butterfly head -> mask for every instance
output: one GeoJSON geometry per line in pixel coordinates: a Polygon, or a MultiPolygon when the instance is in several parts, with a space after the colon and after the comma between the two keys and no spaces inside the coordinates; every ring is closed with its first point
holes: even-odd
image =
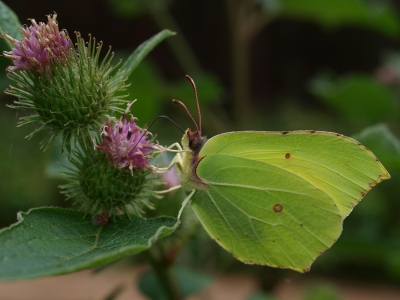
{"type": "Polygon", "coordinates": [[[200,162],[202,158],[199,158],[199,153],[202,148],[206,142],[206,137],[203,137],[201,133],[201,115],[197,93],[196,87],[192,77],[186,76],[192,85],[195,96],[197,106],[198,114],[198,120],[199,120],[198,124],[190,113],[185,104],[178,100],[173,100],[174,103],[179,105],[183,107],[188,115],[192,120],[195,126],[195,130],[187,129],[182,139],[182,146],[185,151],[182,156],[181,169],[181,182],[183,187],[188,190],[203,188],[205,187],[205,183],[197,176],[197,166],[200,162]]]}
{"type": "Polygon", "coordinates": [[[201,135],[197,130],[193,131],[191,129],[187,129],[184,134],[182,138],[181,143],[184,149],[191,153],[193,155],[198,154],[201,149],[206,142],[206,137],[202,136],[201,135]]]}
{"type": "Polygon", "coordinates": [[[196,129],[193,133],[191,130],[192,129],[188,129],[186,133],[188,138],[188,145],[191,150],[195,153],[197,154],[203,146],[206,141],[206,138],[201,136],[201,133],[197,130],[196,129]]]}
{"type": "Polygon", "coordinates": [[[184,148],[188,146],[189,149],[195,154],[197,154],[205,143],[207,138],[201,136],[201,113],[198,99],[197,90],[195,84],[193,80],[190,76],[186,75],[186,77],[192,85],[195,96],[197,106],[198,114],[198,120],[199,120],[198,124],[190,113],[185,104],[178,100],[174,99],[173,100],[174,103],[179,105],[183,107],[186,111],[189,116],[192,120],[196,128],[195,132],[190,129],[186,131],[182,140],[182,144],[184,148]]]}

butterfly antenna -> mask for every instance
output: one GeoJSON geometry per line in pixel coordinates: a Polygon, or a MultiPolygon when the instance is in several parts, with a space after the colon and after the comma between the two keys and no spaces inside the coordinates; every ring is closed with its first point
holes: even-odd
{"type": "Polygon", "coordinates": [[[173,98],[173,103],[177,104],[183,107],[193,122],[198,132],[201,133],[201,131],[200,131],[196,121],[195,120],[185,105],[185,104],[178,100],[174,99],[173,98]]]}
{"type": "Polygon", "coordinates": [[[197,106],[198,116],[199,123],[198,130],[201,136],[202,123],[201,112],[198,97],[198,95],[195,83],[193,79],[188,75],[186,75],[186,77],[190,82],[193,88],[193,89],[195,96],[197,106]]]}
{"type": "Polygon", "coordinates": [[[177,123],[167,116],[163,115],[159,115],[161,116],[158,116],[153,120],[149,126],[144,132],[138,141],[133,148],[129,153],[128,155],[132,153],[133,149],[134,151],[135,149],[144,136],[147,134],[152,126],[158,119],[163,118],[167,119],[168,120],[172,123],[183,133],[185,133],[185,132],[177,123]]]}

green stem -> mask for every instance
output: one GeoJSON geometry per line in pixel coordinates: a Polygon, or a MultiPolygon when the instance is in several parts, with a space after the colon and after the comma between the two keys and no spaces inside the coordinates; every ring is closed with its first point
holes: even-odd
{"type": "Polygon", "coordinates": [[[157,277],[160,284],[163,288],[169,300],[181,300],[183,299],[179,292],[175,282],[172,277],[172,275],[169,268],[165,267],[162,261],[157,261],[149,250],[144,252],[145,256],[152,267],[157,277]]]}
{"type": "Polygon", "coordinates": [[[231,80],[233,89],[233,116],[237,125],[241,127],[252,114],[251,109],[252,105],[251,100],[251,91],[250,87],[251,77],[251,55],[250,57],[252,43],[262,28],[267,24],[271,17],[266,11],[262,11],[254,1],[240,0],[226,0],[227,13],[230,25],[230,30],[232,54],[231,58],[232,62],[231,80]]]}
{"type": "Polygon", "coordinates": [[[251,104],[250,81],[250,45],[235,35],[232,42],[232,69],[233,103],[233,113],[234,119],[237,125],[241,127],[245,121],[250,115],[251,104]]]}
{"type": "Polygon", "coordinates": [[[164,0],[158,0],[156,1],[152,0],[150,1],[146,1],[151,15],[156,23],[160,28],[167,28],[178,33],[173,39],[167,39],[166,41],[170,46],[183,70],[184,70],[190,74],[198,74],[203,72],[202,68],[191,48],[185,39],[178,25],[175,21],[173,17],[170,13],[166,5],[164,0]]]}
{"type": "Polygon", "coordinates": [[[232,70],[231,75],[231,84],[233,91],[233,100],[232,98],[233,106],[233,117],[236,125],[240,127],[249,114],[249,110],[251,106],[250,81],[250,57],[249,59],[250,46],[242,33],[242,26],[244,22],[243,2],[239,0],[234,1],[230,0],[226,0],[226,5],[230,28],[231,50],[232,48],[231,57],[231,66],[232,70]]]}

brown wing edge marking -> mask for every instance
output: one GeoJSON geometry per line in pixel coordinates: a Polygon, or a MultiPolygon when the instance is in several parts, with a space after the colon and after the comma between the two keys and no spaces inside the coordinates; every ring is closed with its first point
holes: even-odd
{"type": "Polygon", "coordinates": [[[205,182],[198,177],[197,173],[197,169],[198,165],[206,156],[203,157],[199,159],[198,156],[198,154],[197,154],[193,156],[192,165],[192,178],[194,182],[198,185],[202,187],[204,187],[208,186],[205,182]]]}

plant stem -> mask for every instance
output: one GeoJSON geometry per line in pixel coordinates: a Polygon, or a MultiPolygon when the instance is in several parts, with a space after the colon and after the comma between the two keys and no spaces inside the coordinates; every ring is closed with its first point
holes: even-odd
{"type": "Polygon", "coordinates": [[[166,41],[170,46],[175,54],[176,58],[183,69],[190,74],[195,74],[202,73],[203,70],[196,56],[187,42],[178,25],[168,9],[166,4],[164,0],[158,1],[150,0],[152,1],[146,1],[151,15],[156,23],[160,28],[167,28],[178,33],[173,39],[167,39],[166,41]]]}
{"type": "Polygon", "coordinates": [[[244,37],[242,33],[242,26],[244,23],[243,7],[244,5],[242,1],[238,0],[234,1],[230,0],[226,0],[227,13],[230,25],[231,53],[231,65],[232,69],[231,76],[231,84],[233,91],[233,111],[232,111],[234,120],[237,126],[241,127],[241,123],[246,119],[249,114],[249,110],[251,106],[250,84],[250,59],[249,54],[250,50],[250,46],[248,42],[244,37]]]}
{"type": "Polygon", "coordinates": [[[228,17],[230,25],[231,47],[232,51],[231,62],[232,68],[231,79],[233,90],[233,116],[237,126],[241,127],[251,115],[251,110],[252,106],[251,99],[251,47],[254,40],[264,26],[270,21],[271,17],[267,12],[260,9],[256,1],[240,0],[226,0],[226,5],[228,17]]]}
{"type": "Polygon", "coordinates": [[[180,294],[177,287],[175,282],[172,277],[172,275],[169,268],[165,267],[161,259],[161,261],[156,260],[152,254],[150,250],[144,252],[145,256],[152,267],[157,277],[160,284],[163,288],[168,299],[173,300],[181,300],[184,298],[180,294]]]}

